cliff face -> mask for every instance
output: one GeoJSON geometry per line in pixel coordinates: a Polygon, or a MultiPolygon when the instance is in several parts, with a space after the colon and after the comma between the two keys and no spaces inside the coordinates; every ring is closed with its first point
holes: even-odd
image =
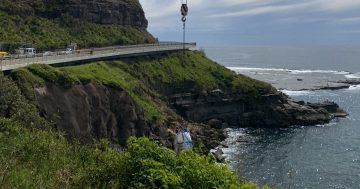
{"type": "Polygon", "coordinates": [[[68,138],[80,140],[83,142],[91,142],[94,138],[99,140],[105,138],[109,140],[112,144],[119,144],[124,147],[129,136],[146,136],[159,141],[170,148],[172,148],[173,142],[174,130],[185,126],[191,129],[192,133],[193,139],[197,144],[203,144],[207,147],[203,150],[208,150],[219,145],[221,141],[225,139],[223,133],[205,124],[190,122],[174,117],[169,118],[164,125],[151,123],[145,120],[143,109],[121,88],[108,86],[91,82],[87,84],[80,84],[69,87],[64,87],[48,83],[43,87],[38,87],[34,89],[36,102],[41,116],[50,121],[54,122],[58,130],[65,132],[68,138]]]}
{"type": "Polygon", "coordinates": [[[73,18],[79,19],[99,24],[109,24],[126,25],[138,27],[146,29],[148,24],[141,6],[138,0],[93,0],[91,1],[85,0],[18,0],[10,1],[4,0],[0,6],[0,10],[13,15],[34,16],[38,16],[49,19],[54,19],[63,18],[69,16],[73,18]]]}
{"type": "Polygon", "coordinates": [[[70,138],[76,138],[85,141],[90,141],[94,138],[101,139],[106,138],[115,143],[125,144],[129,136],[149,136],[149,128],[145,121],[143,111],[124,90],[118,88],[114,88],[94,83],[89,83],[85,85],[75,85],[69,88],[60,87],[52,84],[48,84],[44,87],[34,89],[38,107],[41,115],[47,119],[55,121],[58,129],[67,133],[70,138]]]}
{"type": "Polygon", "coordinates": [[[35,101],[42,115],[49,120],[55,119],[57,127],[72,136],[88,139],[92,137],[98,138],[106,138],[115,143],[122,143],[131,135],[140,136],[144,135],[159,141],[165,145],[171,147],[175,130],[184,127],[189,127],[196,144],[204,144],[207,150],[216,146],[224,139],[223,128],[232,127],[287,127],[295,125],[312,125],[326,123],[338,116],[348,115],[335,104],[330,102],[315,104],[294,101],[287,96],[277,91],[271,85],[235,73],[219,65],[197,52],[180,52],[152,57],[134,58],[121,61],[113,61],[66,67],[60,69],[44,65],[35,65],[12,72],[12,77],[24,92],[33,90],[27,85],[40,86],[44,87],[35,87],[35,101]]]}
{"type": "Polygon", "coordinates": [[[4,43],[2,50],[10,51],[19,46],[26,44],[30,44],[37,48],[38,52],[65,48],[70,43],[77,43],[79,48],[85,48],[106,46],[119,45],[153,43],[157,41],[146,29],[148,24],[141,6],[138,0],[38,0],[2,0],[0,3],[0,43],[4,43]]]}
{"type": "Polygon", "coordinates": [[[226,93],[226,89],[216,89],[205,95],[195,91],[188,91],[184,93],[176,93],[168,95],[170,104],[181,115],[187,119],[192,121],[206,123],[216,128],[237,127],[265,127],[269,128],[282,127],[287,127],[295,125],[300,125],[304,126],[328,123],[335,117],[346,117],[347,113],[341,109],[337,104],[331,102],[317,103],[312,103],[298,102],[279,92],[274,94],[263,95],[257,98],[244,98],[239,94],[226,93]]]}

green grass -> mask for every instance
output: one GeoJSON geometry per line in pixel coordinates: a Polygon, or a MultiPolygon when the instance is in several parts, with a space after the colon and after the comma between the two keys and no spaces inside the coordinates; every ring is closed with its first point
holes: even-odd
{"type": "Polygon", "coordinates": [[[107,140],[102,140],[100,144],[88,146],[83,146],[76,143],[69,143],[61,133],[35,129],[29,130],[9,119],[0,118],[0,184],[2,188],[194,188],[232,188],[257,188],[255,184],[241,180],[225,165],[215,163],[212,156],[202,156],[190,151],[185,151],[176,156],[174,152],[153,142],[146,138],[130,138],[128,142],[128,149],[125,153],[109,148],[107,140]]]}
{"type": "Polygon", "coordinates": [[[102,25],[70,18],[66,18],[54,20],[50,20],[45,18],[34,16],[28,16],[10,15],[4,12],[0,11],[0,42],[14,45],[23,43],[32,44],[40,50],[44,50],[62,48],[71,43],[77,43],[80,48],[84,48],[91,47],[129,44],[150,43],[155,41],[153,37],[146,30],[134,27],[117,25],[102,25]]]}
{"type": "Polygon", "coordinates": [[[248,77],[243,75],[240,75],[212,61],[199,52],[193,51],[188,51],[184,54],[181,52],[175,53],[159,58],[155,58],[151,59],[147,58],[141,58],[128,60],[118,64],[119,67],[140,80],[146,82],[156,88],[156,85],[163,84],[174,84],[181,83],[185,81],[191,81],[195,83],[196,87],[199,91],[207,91],[215,89],[231,90],[231,92],[237,92],[250,97],[255,97],[264,94],[272,93],[276,91],[271,85],[248,77]]]}

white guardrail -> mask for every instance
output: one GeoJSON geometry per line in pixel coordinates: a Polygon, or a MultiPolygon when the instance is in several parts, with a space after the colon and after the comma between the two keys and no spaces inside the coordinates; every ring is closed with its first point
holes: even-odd
{"type": "Polygon", "coordinates": [[[114,46],[98,48],[84,49],[77,50],[71,53],[65,53],[64,51],[56,52],[51,53],[51,55],[37,54],[31,57],[26,57],[18,55],[10,55],[9,57],[3,58],[0,57],[0,70],[7,71],[19,68],[24,67],[31,64],[47,64],[51,65],[68,63],[82,61],[99,60],[113,57],[130,55],[143,54],[148,54],[166,51],[180,50],[184,48],[188,49],[196,47],[196,43],[185,43],[185,44],[177,42],[158,42],[160,43],[150,44],[129,45],[123,46],[114,46]]]}

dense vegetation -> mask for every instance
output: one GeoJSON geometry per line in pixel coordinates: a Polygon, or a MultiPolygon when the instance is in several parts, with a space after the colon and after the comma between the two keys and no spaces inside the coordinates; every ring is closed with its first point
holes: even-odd
{"type": "Polygon", "coordinates": [[[32,44],[40,50],[63,48],[70,43],[77,43],[82,48],[115,45],[147,43],[154,42],[154,39],[146,30],[130,26],[112,25],[103,25],[75,19],[69,17],[53,20],[35,16],[28,16],[10,15],[4,12],[0,11],[0,43],[11,44],[15,46],[22,44],[32,44]]]}
{"type": "Polygon", "coordinates": [[[21,91],[14,82],[10,79],[3,76],[1,72],[0,75],[0,117],[4,117],[11,118],[22,124],[32,128],[41,128],[45,129],[50,127],[50,123],[45,120],[39,116],[36,106],[32,103],[28,103],[28,100],[22,95],[21,91]]]}
{"type": "Polygon", "coordinates": [[[158,145],[146,138],[130,138],[128,142],[128,150],[124,152],[119,152],[108,147],[108,143],[104,141],[92,147],[67,142],[62,133],[44,131],[35,129],[31,131],[24,128],[12,120],[0,118],[0,185],[4,188],[205,188],[256,188],[254,184],[241,181],[230,171],[226,165],[215,164],[213,156],[201,156],[191,151],[185,151],[176,156],[174,152],[158,145]]]}

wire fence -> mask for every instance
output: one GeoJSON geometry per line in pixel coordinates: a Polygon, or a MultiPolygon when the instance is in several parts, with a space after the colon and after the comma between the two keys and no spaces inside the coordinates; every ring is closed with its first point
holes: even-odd
{"type": "MultiPolygon", "coordinates": [[[[32,64],[55,64],[68,63],[77,61],[97,59],[112,57],[123,55],[131,55],[141,53],[146,53],[166,51],[177,50],[183,50],[183,43],[175,42],[158,42],[160,43],[148,44],[129,45],[123,46],[114,46],[98,48],[85,49],[81,49],[73,51],[61,51],[40,53],[32,55],[11,55],[4,57],[0,57],[0,70],[5,71],[15,69],[26,66],[32,64]]],[[[188,49],[196,47],[196,43],[186,43],[185,46],[188,49]]]]}

